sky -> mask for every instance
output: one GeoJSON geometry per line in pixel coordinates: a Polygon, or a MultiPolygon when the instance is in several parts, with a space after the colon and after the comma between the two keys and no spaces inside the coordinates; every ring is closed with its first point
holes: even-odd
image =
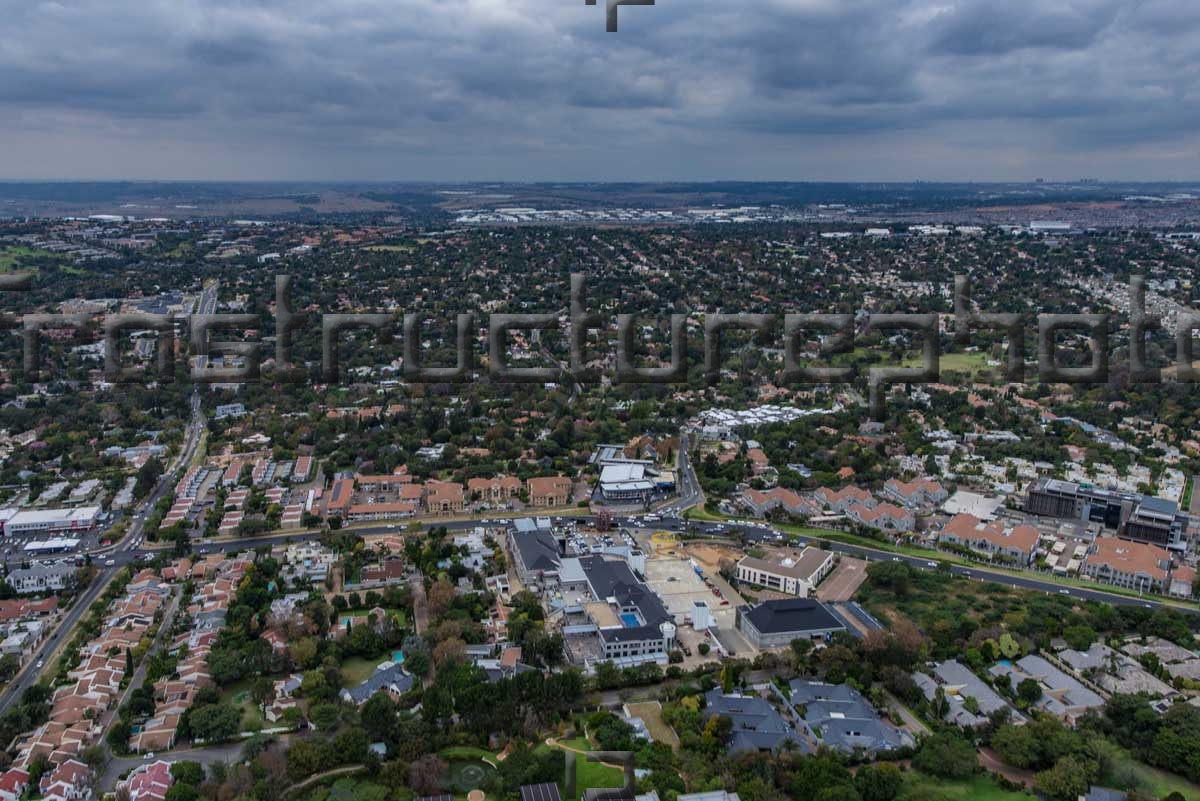
{"type": "Polygon", "coordinates": [[[1200,2],[1185,0],[661,0],[653,7],[621,7],[619,32],[606,33],[604,0],[463,0],[0,0],[0,179],[98,179],[559,181],[752,180],[877,181],[914,180],[1200,180],[1200,2]]]}

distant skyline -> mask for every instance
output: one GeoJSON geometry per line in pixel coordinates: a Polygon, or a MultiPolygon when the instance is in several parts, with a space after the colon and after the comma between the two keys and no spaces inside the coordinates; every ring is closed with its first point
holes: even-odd
{"type": "Polygon", "coordinates": [[[6,22],[0,34],[0,178],[37,180],[464,181],[865,181],[1200,180],[1200,4],[1192,0],[849,0],[657,0],[656,6],[622,8],[619,33],[605,33],[603,9],[577,0],[300,0],[188,0],[74,5],[1,0],[6,22]]]}

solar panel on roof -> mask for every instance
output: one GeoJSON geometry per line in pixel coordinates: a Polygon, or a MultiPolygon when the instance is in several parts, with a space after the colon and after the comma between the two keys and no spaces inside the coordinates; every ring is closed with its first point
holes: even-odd
{"type": "Polygon", "coordinates": [[[557,784],[553,783],[543,783],[545,784],[528,785],[520,787],[522,801],[562,801],[560,792],[557,784]]]}

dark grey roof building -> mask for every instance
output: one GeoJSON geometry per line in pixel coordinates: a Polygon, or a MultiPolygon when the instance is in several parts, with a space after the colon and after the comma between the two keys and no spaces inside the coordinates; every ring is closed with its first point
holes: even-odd
{"type": "Polygon", "coordinates": [[[860,752],[872,756],[880,752],[891,751],[916,744],[912,735],[885,722],[858,691],[845,685],[837,685],[796,679],[789,683],[791,704],[801,712],[803,722],[813,742],[846,753],[860,752]]]}
{"type": "Polygon", "coordinates": [[[769,600],[750,606],[738,607],[736,626],[751,644],[760,650],[787,646],[793,639],[824,639],[839,631],[845,631],[846,627],[822,604],[814,599],[800,598],[790,598],[779,600],[769,600]]]}
{"type": "Polygon", "coordinates": [[[381,691],[386,692],[394,696],[399,696],[411,690],[414,682],[412,676],[404,672],[400,664],[396,663],[386,663],[377,667],[370,677],[355,687],[342,690],[341,697],[345,700],[360,706],[376,693],[381,691]]]}
{"type": "Polygon", "coordinates": [[[713,689],[705,695],[706,702],[705,715],[727,717],[732,722],[732,735],[729,747],[730,752],[747,751],[778,751],[788,742],[793,742],[800,753],[810,753],[811,749],[805,740],[780,714],[767,700],[757,696],[725,695],[718,689],[713,689]]]}

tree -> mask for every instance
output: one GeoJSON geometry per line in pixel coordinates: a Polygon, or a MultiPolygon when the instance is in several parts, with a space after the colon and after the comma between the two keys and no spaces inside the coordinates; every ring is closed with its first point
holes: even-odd
{"type": "Polygon", "coordinates": [[[1035,777],[1036,787],[1050,798],[1059,801],[1074,801],[1087,793],[1096,773],[1094,763],[1087,763],[1075,757],[1069,756],[1061,759],[1050,769],[1037,773],[1035,777]]]}
{"type": "Polygon", "coordinates": [[[167,790],[164,796],[165,801],[196,801],[199,797],[198,791],[194,785],[182,782],[176,782],[167,790]]]}
{"type": "Polygon", "coordinates": [[[1024,726],[1005,725],[999,728],[991,737],[991,746],[1005,763],[1019,769],[1028,769],[1038,764],[1040,757],[1040,749],[1036,734],[1030,727],[1024,726]]]}
{"type": "Polygon", "coordinates": [[[201,785],[205,778],[204,766],[198,762],[185,760],[172,763],[170,770],[171,777],[174,781],[186,783],[195,786],[201,785]]]}
{"type": "Polygon", "coordinates": [[[1028,704],[1032,704],[1041,699],[1043,692],[1040,684],[1036,679],[1030,678],[1025,678],[1017,685],[1017,697],[1028,704]]]}
{"type": "Polygon", "coordinates": [[[428,675],[431,664],[430,656],[427,652],[420,650],[416,650],[410,653],[406,651],[405,656],[404,669],[412,675],[418,678],[422,678],[428,675]]]}
{"type": "Polygon", "coordinates": [[[451,608],[456,596],[455,586],[447,578],[441,578],[431,586],[427,598],[428,611],[431,618],[438,618],[445,614],[451,608]]]}
{"type": "Polygon", "coordinates": [[[903,776],[900,770],[894,763],[880,763],[861,767],[854,779],[854,785],[863,801],[893,801],[899,793],[903,785],[903,776]]]}
{"type": "Polygon", "coordinates": [[[428,755],[412,763],[409,768],[409,787],[419,795],[431,795],[440,790],[449,771],[449,766],[445,761],[434,755],[428,755]]]}
{"type": "Polygon", "coordinates": [[[193,737],[208,742],[220,742],[231,739],[239,733],[242,715],[241,710],[229,703],[219,703],[194,708],[189,711],[188,716],[189,727],[193,737]]]}
{"type": "Polygon", "coordinates": [[[395,729],[397,708],[395,703],[388,694],[380,692],[371,696],[362,707],[360,715],[360,721],[369,738],[373,741],[390,741],[395,729]]]}
{"type": "Polygon", "coordinates": [[[328,703],[313,705],[309,712],[309,718],[314,727],[321,730],[326,730],[334,728],[341,719],[341,710],[336,704],[328,703]]]}
{"type": "Polygon", "coordinates": [[[1097,639],[1097,634],[1095,630],[1089,626],[1085,625],[1077,625],[1068,627],[1063,630],[1063,637],[1072,649],[1083,651],[1088,649],[1097,639]]]}
{"type": "Polygon", "coordinates": [[[925,740],[913,759],[913,766],[926,773],[943,778],[966,778],[974,774],[977,765],[974,747],[956,732],[945,731],[934,734],[925,740]]]}

